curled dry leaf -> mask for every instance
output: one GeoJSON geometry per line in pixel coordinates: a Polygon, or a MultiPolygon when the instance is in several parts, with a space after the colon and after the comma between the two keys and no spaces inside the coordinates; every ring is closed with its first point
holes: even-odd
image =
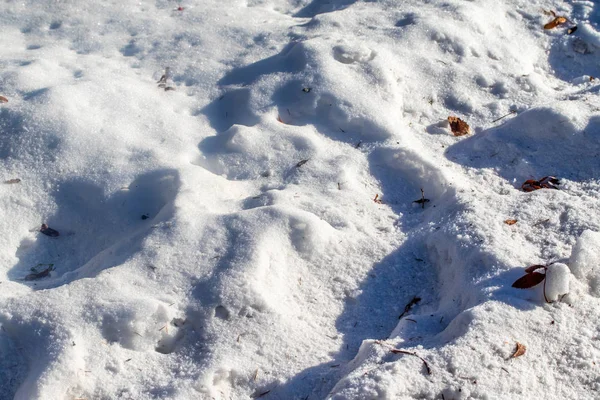
{"type": "Polygon", "coordinates": [[[515,219],[508,219],[503,222],[508,225],[513,225],[517,223],[519,221],[515,219]]]}
{"type": "Polygon", "coordinates": [[[0,103],[7,103],[8,101],[9,100],[5,97],[0,95],[0,103]]]}
{"type": "Polygon", "coordinates": [[[545,278],[545,274],[537,272],[531,272],[520,278],[513,283],[512,287],[520,289],[527,289],[535,286],[542,282],[545,278]]]}
{"type": "Polygon", "coordinates": [[[544,25],[544,29],[548,30],[556,27],[567,22],[567,19],[564,17],[559,16],[557,17],[556,17],[550,22],[544,25]]]}
{"type": "Polygon", "coordinates": [[[545,176],[539,180],[535,180],[531,179],[526,181],[522,184],[522,191],[529,192],[544,188],[553,189],[557,189],[560,182],[556,177],[550,176],[545,176]]]}
{"type": "Polygon", "coordinates": [[[21,179],[17,178],[13,179],[12,179],[5,181],[4,180],[4,184],[16,184],[21,182],[21,179]]]}
{"type": "Polygon", "coordinates": [[[470,133],[470,128],[468,124],[464,121],[457,117],[449,116],[448,121],[450,124],[451,129],[452,133],[456,136],[462,136],[470,133]]]}
{"type": "Polygon", "coordinates": [[[526,350],[526,346],[518,342],[516,344],[516,348],[514,352],[511,357],[512,358],[516,358],[521,356],[525,354],[526,350]]]}

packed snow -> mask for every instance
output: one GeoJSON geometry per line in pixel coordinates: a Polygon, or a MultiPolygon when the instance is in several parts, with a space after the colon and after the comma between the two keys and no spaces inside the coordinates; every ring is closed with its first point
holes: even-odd
{"type": "Polygon", "coordinates": [[[0,228],[0,400],[183,399],[345,400],[350,399],[595,399],[600,386],[600,3],[582,0],[234,0],[8,1],[0,4],[0,228]],[[455,137],[447,117],[458,117],[470,126],[470,133],[455,137]],[[538,280],[525,289],[511,286],[522,277],[538,280]],[[543,26],[560,17],[564,22],[549,30],[543,26]],[[535,274],[525,269],[539,264],[535,274]]]}

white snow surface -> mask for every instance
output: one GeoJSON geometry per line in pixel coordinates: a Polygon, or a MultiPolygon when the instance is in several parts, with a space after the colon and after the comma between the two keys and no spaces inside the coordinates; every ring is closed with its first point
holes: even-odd
{"type": "Polygon", "coordinates": [[[600,391],[600,103],[600,10],[598,2],[546,0],[205,0],[105,1],[10,0],[0,3],[0,94],[9,100],[0,104],[0,180],[21,182],[0,184],[0,399],[265,399],[595,399],[600,391]],[[510,287],[531,264],[550,265],[546,282],[526,290],[510,287]],[[559,188],[522,192],[522,182],[550,175],[560,179],[559,188]],[[454,137],[446,117],[457,116],[472,126],[470,135],[454,137]],[[569,19],[565,25],[544,31],[551,10],[569,19]],[[39,232],[43,223],[60,233],[53,237],[39,232]],[[526,346],[525,354],[513,358],[517,342],[526,346]],[[156,82],[169,69],[165,90],[156,82]]]}

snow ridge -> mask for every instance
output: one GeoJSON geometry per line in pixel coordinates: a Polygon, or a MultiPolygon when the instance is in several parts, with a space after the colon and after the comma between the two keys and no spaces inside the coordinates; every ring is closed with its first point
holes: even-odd
{"type": "Polygon", "coordinates": [[[598,316],[600,125],[598,4],[585,1],[364,1],[344,0],[128,1],[118,3],[30,1],[0,4],[0,22],[6,43],[0,49],[0,92],[9,102],[0,104],[0,158],[2,181],[21,180],[0,185],[0,376],[0,399],[465,399],[594,398],[600,383],[595,373],[600,356],[598,316]],[[544,284],[526,290],[510,287],[532,263],[547,266],[544,284]],[[522,182],[550,175],[560,179],[559,190],[520,191],[522,182]],[[449,133],[448,115],[467,120],[472,134],[458,138],[449,133]],[[544,31],[550,12],[568,17],[568,25],[544,31]],[[58,237],[40,233],[42,223],[59,232],[58,237]],[[526,353],[513,358],[516,342],[526,345],[526,353]]]}

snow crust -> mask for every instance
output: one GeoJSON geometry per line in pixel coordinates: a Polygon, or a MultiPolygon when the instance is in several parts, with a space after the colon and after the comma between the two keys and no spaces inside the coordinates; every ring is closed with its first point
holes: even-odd
{"type": "Polygon", "coordinates": [[[0,3],[0,94],[9,100],[0,104],[0,257],[0,399],[336,399],[595,399],[600,388],[600,328],[600,200],[600,4],[591,1],[243,0],[122,1],[116,2],[30,0],[0,3]],[[546,282],[528,290],[511,287],[529,265],[548,265],[546,282]],[[555,175],[560,188],[522,192],[523,181],[555,175]],[[453,136],[446,117],[455,115],[471,125],[471,135],[453,136]],[[542,29],[552,18],[544,10],[569,18],[564,27],[542,29]],[[43,223],[60,233],[53,237],[39,231],[43,223]],[[517,342],[526,346],[525,354],[513,358],[517,342]],[[168,66],[165,85],[158,85],[168,66]]]}

